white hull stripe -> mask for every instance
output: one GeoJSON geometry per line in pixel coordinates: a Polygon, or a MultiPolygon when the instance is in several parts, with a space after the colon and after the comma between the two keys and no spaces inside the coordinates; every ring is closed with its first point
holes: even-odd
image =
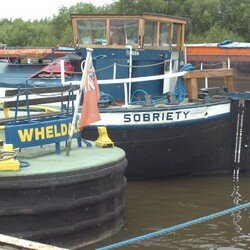
{"type": "Polygon", "coordinates": [[[114,112],[109,112],[101,113],[101,120],[92,124],[95,125],[100,125],[113,126],[120,125],[118,126],[127,125],[153,125],[155,124],[160,125],[164,124],[169,123],[169,124],[182,122],[193,121],[200,119],[211,119],[212,117],[216,117],[220,115],[224,115],[229,114],[230,110],[230,102],[225,104],[215,105],[200,107],[193,107],[182,109],[169,110],[169,109],[157,111],[157,109],[152,111],[148,111],[114,112]]]}

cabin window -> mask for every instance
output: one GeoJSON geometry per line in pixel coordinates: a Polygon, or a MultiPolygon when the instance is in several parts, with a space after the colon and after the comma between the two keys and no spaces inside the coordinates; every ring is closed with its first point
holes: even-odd
{"type": "Polygon", "coordinates": [[[98,44],[105,45],[106,43],[106,20],[78,20],[77,24],[78,30],[78,40],[80,44],[98,44]]]}
{"type": "Polygon", "coordinates": [[[180,25],[175,23],[173,25],[173,32],[172,43],[173,47],[177,47],[179,42],[178,39],[179,41],[180,31],[180,25]]]}
{"type": "Polygon", "coordinates": [[[149,47],[157,47],[163,49],[180,49],[183,47],[184,39],[184,28],[185,22],[178,22],[178,20],[170,17],[164,18],[163,14],[160,18],[145,15],[141,17],[136,15],[127,16],[119,15],[118,16],[112,15],[96,15],[92,16],[78,15],[73,18],[74,40],[76,44],[82,45],[84,47],[95,45],[92,47],[98,47],[108,45],[132,45],[138,48],[149,47]]]}
{"type": "Polygon", "coordinates": [[[169,48],[171,43],[170,32],[170,23],[160,23],[160,28],[159,45],[164,47],[168,47],[169,48]]]}
{"type": "Polygon", "coordinates": [[[147,46],[147,45],[152,46],[156,46],[157,44],[157,22],[151,21],[145,21],[145,25],[144,38],[144,45],[147,46]]]}
{"type": "Polygon", "coordinates": [[[123,19],[121,20],[111,20],[110,23],[110,44],[117,45],[131,45],[138,44],[138,20],[129,20],[123,19]]]}
{"type": "Polygon", "coordinates": [[[138,36],[139,24],[138,20],[126,20],[126,28],[125,26],[126,34],[126,41],[127,45],[138,45],[138,36]]]}

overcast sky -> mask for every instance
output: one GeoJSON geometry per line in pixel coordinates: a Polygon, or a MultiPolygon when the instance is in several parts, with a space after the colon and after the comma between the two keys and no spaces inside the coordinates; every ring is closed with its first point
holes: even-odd
{"type": "Polygon", "coordinates": [[[54,13],[57,16],[59,8],[63,6],[65,7],[69,7],[76,4],[80,2],[85,3],[92,3],[97,6],[100,6],[114,2],[114,0],[1,0],[0,11],[0,19],[5,18],[11,19],[21,18],[25,20],[43,19],[46,17],[52,17],[54,13]]]}

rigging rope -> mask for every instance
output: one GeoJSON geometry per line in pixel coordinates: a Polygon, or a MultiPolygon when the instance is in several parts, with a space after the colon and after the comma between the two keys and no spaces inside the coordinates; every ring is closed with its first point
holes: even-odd
{"type": "Polygon", "coordinates": [[[120,106],[122,105],[118,103],[118,101],[117,103],[115,99],[112,95],[102,92],[100,92],[100,102],[101,100],[113,102],[116,106],[120,106]]]}
{"type": "Polygon", "coordinates": [[[241,210],[246,209],[250,207],[250,202],[244,204],[220,211],[207,216],[202,217],[183,223],[167,228],[153,232],[151,233],[136,237],[120,242],[114,244],[99,248],[96,250],[108,250],[118,248],[123,246],[130,245],[136,243],[140,241],[147,240],[156,237],[162,236],[162,235],[170,233],[180,229],[186,228],[186,227],[210,220],[218,217],[233,213],[234,212],[241,210]]]}

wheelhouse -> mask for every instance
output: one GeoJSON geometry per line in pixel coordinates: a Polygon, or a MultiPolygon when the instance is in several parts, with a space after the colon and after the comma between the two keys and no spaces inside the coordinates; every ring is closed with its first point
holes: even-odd
{"type": "Polygon", "coordinates": [[[93,52],[92,57],[98,80],[109,80],[110,85],[105,84],[101,85],[101,91],[111,96],[115,100],[121,101],[127,98],[123,90],[127,88],[121,83],[112,84],[116,79],[135,78],[139,77],[152,76],[148,81],[137,82],[133,83],[129,80],[128,93],[128,99],[132,98],[134,93],[139,93],[138,90],[144,90],[154,96],[160,96],[166,92],[164,86],[168,86],[167,80],[159,79],[155,79],[154,76],[163,75],[168,72],[175,72],[179,71],[184,58],[183,50],[184,46],[184,32],[186,23],[185,19],[159,14],[144,13],[139,15],[106,14],[102,15],[82,14],[71,14],[72,22],[73,26],[74,42],[76,46],[76,53],[84,60],[86,57],[86,48],[93,48],[93,52]]]}
{"type": "Polygon", "coordinates": [[[91,47],[95,48],[102,47],[123,47],[130,44],[133,48],[142,49],[152,48],[156,49],[173,50],[183,50],[184,42],[184,32],[186,23],[185,19],[159,14],[151,14],[145,13],[140,15],[125,15],[109,14],[101,15],[79,14],[71,14],[72,21],[73,25],[74,43],[81,47],[91,47]],[[113,43],[112,38],[114,34],[116,30],[120,37],[119,42],[113,43]]]}

